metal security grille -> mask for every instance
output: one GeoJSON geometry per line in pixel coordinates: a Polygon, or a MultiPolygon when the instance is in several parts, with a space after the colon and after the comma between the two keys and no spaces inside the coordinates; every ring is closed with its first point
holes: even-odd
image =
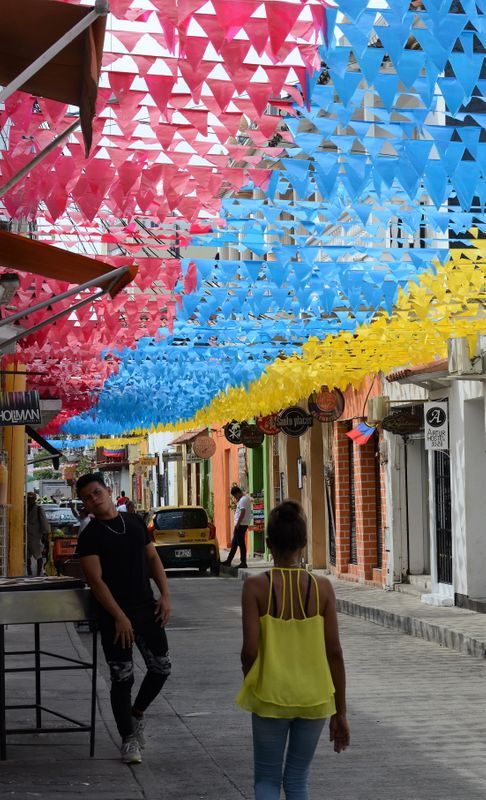
{"type": "Polygon", "coordinates": [[[332,565],[336,565],[336,542],[335,519],[335,504],[334,481],[332,467],[328,464],[325,468],[325,486],[328,521],[329,551],[329,560],[332,565]]]}
{"type": "MultiPolygon", "coordinates": [[[[352,440],[348,439],[349,487],[349,525],[350,547],[350,555],[349,564],[357,564],[357,550],[356,527],[356,501],[355,494],[354,471],[354,444],[352,440]]],[[[351,423],[348,430],[351,430],[351,423]]]]}
{"type": "Polygon", "coordinates": [[[374,461],[375,469],[375,496],[376,518],[376,545],[377,549],[376,564],[377,568],[382,568],[383,532],[382,502],[381,479],[381,472],[379,446],[379,436],[375,431],[374,438],[375,457],[374,461]]]}
{"type": "Polygon", "coordinates": [[[449,453],[442,451],[435,451],[435,504],[436,526],[437,560],[438,582],[452,584],[452,534],[451,511],[450,464],[449,453]]]}

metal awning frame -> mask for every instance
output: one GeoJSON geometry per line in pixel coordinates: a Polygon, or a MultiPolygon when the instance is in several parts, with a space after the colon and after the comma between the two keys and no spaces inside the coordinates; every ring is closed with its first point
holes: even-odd
{"type": "Polygon", "coordinates": [[[63,455],[61,451],[49,444],[49,442],[30,426],[25,426],[25,431],[28,436],[35,441],[39,446],[50,454],[50,455],[27,462],[29,464],[34,464],[50,460],[52,460],[54,469],[59,469],[60,459],[63,455]]]}
{"type": "MultiPolygon", "coordinates": [[[[107,16],[109,9],[108,0],[95,0],[95,7],[81,20],[68,31],[4,88],[0,93],[0,103],[8,99],[16,90],[20,89],[25,83],[86,29],[90,27],[95,20],[101,16],[107,16]]],[[[15,185],[78,127],[80,123],[79,116],[66,130],[59,135],[27,164],[8,180],[0,189],[0,197],[4,196],[15,185]]]]}
{"type": "Polygon", "coordinates": [[[19,340],[37,331],[65,315],[73,312],[85,305],[95,301],[110,291],[122,275],[131,271],[126,267],[121,267],[99,276],[62,293],[54,296],[24,310],[0,320],[0,327],[26,317],[35,312],[52,305],[57,302],[76,295],[93,286],[99,286],[100,281],[106,281],[106,286],[74,303],[69,307],[57,313],[27,329],[23,329],[16,335],[0,343],[0,353],[19,340]]]}

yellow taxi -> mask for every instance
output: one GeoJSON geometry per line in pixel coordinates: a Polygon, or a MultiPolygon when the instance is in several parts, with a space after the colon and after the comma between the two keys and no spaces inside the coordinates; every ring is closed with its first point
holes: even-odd
{"type": "Polygon", "coordinates": [[[165,568],[197,568],[201,574],[210,569],[212,575],[218,575],[220,567],[219,547],[214,526],[208,519],[205,509],[201,506],[166,506],[151,510],[147,522],[148,529],[153,538],[158,553],[165,568]]]}

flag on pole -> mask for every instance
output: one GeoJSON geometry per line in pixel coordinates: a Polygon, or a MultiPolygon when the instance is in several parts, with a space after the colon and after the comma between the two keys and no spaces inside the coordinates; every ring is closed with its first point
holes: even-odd
{"type": "Polygon", "coordinates": [[[373,435],[377,427],[370,426],[363,422],[345,434],[357,444],[362,445],[366,444],[373,435]]]}

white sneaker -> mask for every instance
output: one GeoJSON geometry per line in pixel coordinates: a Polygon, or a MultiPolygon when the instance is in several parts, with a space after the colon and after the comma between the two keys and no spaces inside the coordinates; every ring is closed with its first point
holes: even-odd
{"type": "Polygon", "coordinates": [[[143,749],[146,743],[144,733],[145,723],[145,719],[142,717],[138,717],[132,716],[133,724],[133,735],[136,739],[140,748],[143,749]]]}
{"type": "Polygon", "coordinates": [[[121,761],[126,764],[137,764],[141,763],[142,759],[138,742],[135,736],[133,735],[122,741],[121,752],[121,761]]]}

